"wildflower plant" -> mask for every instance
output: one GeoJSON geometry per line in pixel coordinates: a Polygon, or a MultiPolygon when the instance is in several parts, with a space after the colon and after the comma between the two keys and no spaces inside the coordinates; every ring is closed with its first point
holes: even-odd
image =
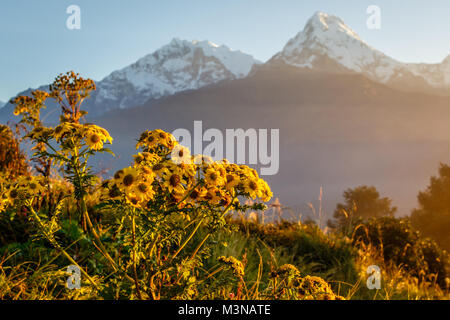
{"type": "Polygon", "coordinates": [[[26,139],[32,141],[35,157],[48,164],[50,169],[59,169],[69,186],[66,193],[59,194],[56,206],[43,208],[37,205],[43,198],[52,196],[55,191],[55,187],[48,171],[42,176],[25,177],[11,183],[2,183],[0,210],[26,210],[38,231],[38,237],[46,239],[58,253],[78,267],[100,296],[107,298],[131,297],[140,299],[191,298],[196,296],[201,277],[208,278],[208,272],[202,269],[202,261],[208,254],[208,240],[216,231],[227,227],[225,217],[230,211],[257,210],[266,208],[262,203],[250,205],[240,204],[247,198],[268,201],[273,195],[267,183],[259,177],[256,171],[244,165],[237,165],[224,161],[214,161],[204,155],[191,155],[189,150],[178,143],[171,134],[158,129],[143,132],[138,140],[132,165],[118,170],[110,179],[102,180],[94,175],[87,161],[98,153],[111,152],[106,146],[114,141],[105,128],[82,121],[87,113],[81,109],[82,103],[96,87],[92,80],[83,78],[73,72],[57,76],[47,92],[37,90],[32,92],[31,97],[21,96],[14,99],[16,107],[14,113],[22,117],[21,124],[27,127],[26,139]],[[81,237],[89,240],[93,250],[83,261],[88,261],[83,268],[69,249],[64,247],[58,232],[62,229],[63,203],[65,201],[75,203],[77,220],[83,233],[81,237]],[[44,125],[40,119],[40,113],[47,99],[53,99],[61,108],[60,123],[53,127],[44,125]],[[198,239],[200,230],[208,230],[198,239]]]}

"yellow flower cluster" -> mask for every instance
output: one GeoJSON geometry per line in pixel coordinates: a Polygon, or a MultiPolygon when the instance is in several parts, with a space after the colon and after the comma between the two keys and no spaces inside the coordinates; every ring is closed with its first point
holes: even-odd
{"type": "Polygon", "coordinates": [[[136,207],[145,207],[158,191],[170,195],[171,201],[175,201],[180,207],[189,204],[193,205],[206,202],[212,205],[227,206],[238,196],[250,197],[253,199],[258,198],[268,202],[272,196],[270,188],[264,180],[260,178],[255,170],[244,165],[231,164],[226,160],[215,162],[209,157],[201,155],[191,156],[188,149],[178,144],[172,135],[161,130],[144,131],[137,144],[137,148],[142,147],[143,151],[134,156],[134,165],[116,172],[113,179],[105,181],[102,185],[102,199],[115,199],[125,198],[127,202],[136,207]],[[159,147],[163,147],[162,151],[159,147]]]}
{"type": "Polygon", "coordinates": [[[221,256],[218,259],[219,262],[225,265],[231,269],[236,277],[242,277],[245,275],[244,264],[240,261],[234,257],[230,256],[229,257],[221,256]]]}
{"type": "Polygon", "coordinates": [[[64,122],[55,128],[53,132],[53,136],[57,141],[61,141],[65,137],[78,137],[83,138],[86,144],[91,149],[95,150],[99,150],[103,148],[104,143],[108,142],[111,143],[113,139],[110,135],[107,130],[96,125],[90,124],[83,124],[68,122],[64,122]]]}
{"type": "Polygon", "coordinates": [[[152,186],[152,184],[155,178],[155,174],[151,170],[144,167],[127,167],[116,172],[113,178],[102,183],[101,188],[101,199],[109,199],[113,200],[120,199],[124,197],[129,204],[136,207],[145,207],[148,202],[154,197],[155,192],[152,186]]]}
{"type": "Polygon", "coordinates": [[[1,183],[0,202],[0,210],[2,210],[8,206],[16,204],[17,201],[22,201],[33,198],[37,196],[46,192],[46,186],[48,182],[46,178],[41,176],[20,176],[16,181],[12,183],[8,183],[4,181],[1,183]]]}
{"type": "Polygon", "coordinates": [[[38,140],[50,138],[53,134],[54,136],[54,129],[52,128],[41,126],[36,126],[32,131],[27,134],[27,137],[32,138],[30,139],[38,140]]]}
{"type": "Polygon", "coordinates": [[[290,292],[285,290],[286,288],[291,288],[295,293],[295,299],[314,300],[344,300],[344,298],[333,293],[332,289],[326,281],[319,277],[306,275],[305,277],[302,277],[300,272],[294,265],[288,264],[284,264],[275,271],[271,273],[271,278],[279,278],[280,281],[286,281],[285,285],[286,287],[280,290],[283,293],[290,292]]]}
{"type": "Polygon", "coordinates": [[[140,137],[136,146],[136,150],[141,147],[145,150],[143,151],[148,151],[159,146],[163,146],[170,150],[172,150],[178,143],[173,136],[173,135],[157,128],[156,130],[143,132],[140,137]]]}
{"type": "Polygon", "coordinates": [[[14,99],[13,102],[16,106],[14,110],[13,114],[17,116],[17,115],[25,113],[36,113],[39,109],[36,107],[39,106],[49,97],[49,93],[41,90],[36,90],[32,92],[33,97],[25,96],[19,96],[14,99]]]}

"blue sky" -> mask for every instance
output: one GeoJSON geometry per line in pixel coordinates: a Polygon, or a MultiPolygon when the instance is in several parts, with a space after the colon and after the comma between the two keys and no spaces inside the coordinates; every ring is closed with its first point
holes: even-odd
{"type": "Polygon", "coordinates": [[[0,100],[5,101],[24,89],[51,82],[57,74],[72,69],[95,80],[100,80],[112,71],[127,65],[167,43],[174,37],[191,40],[207,40],[246,52],[261,60],[265,61],[282,48],[286,42],[303,28],[306,21],[316,10],[338,15],[367,42],[374,47],[397,59],[407,62],[439,62],[450,53],[450,0],[369,0],[220,0],[63,0],[15,0],[0,2],[0,100]],[[66,8],[73,3],[81,8],[81,30],[70,30],[66,28],[66,8]],[[366,8],[370,5],[378,5],[381,9],[381,30],[369,30],[366,26],[366,8]]]}

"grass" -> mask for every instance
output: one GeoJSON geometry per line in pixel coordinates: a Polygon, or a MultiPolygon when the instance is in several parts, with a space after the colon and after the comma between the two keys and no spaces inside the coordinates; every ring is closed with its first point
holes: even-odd
{"type": "MultiPolygon", "coordinates": [[[[321,277],[329,283],[335,293],[348,299],[383,300],[450,299],[448,288],[440,288],[430,275],[427,281],[420,281],[409,273],[400,265],[384,260],[382,254],[374,245],[355,245],[349,238],[335,234],[326,234],[314,224],[304,224],[284,221],[274,224],[267,223],[263,224],[240,217],[236,219],[227,219],[232,230],[222,229],[210,238],[206,256],[201,269],[210,274],[209,283],[199,294],[200,299],[224,298],[210,295],[208,291],[230,281],[226,273],[218,272],[219,267],[218,258],[222,256],[232,256],[242,261],[245,266],[244,282],[246,287],[245,299],[259,298],[258,293],[268,288],[270,281],[269,277],[272,271],[285,264],[291,264],[297,267],[303,276],[309,275],[321,277]],[[369,290],[366,285],[368,275],[365,270],[373,264],[381,268],[381,290],[369,290]]],[[[67,264],[60,255],[52,253],[42,240],[35,239],[22,243],[11,243],[7,246],[0,248],[0,299],[100,299],[91,286],[83,286],[81,290],[69,290],[65,287],[68,276],[65,269],[67,264]]],[[[193,251],[207,233],[208,229],[200,229],[186,249],[193,251]]]]}

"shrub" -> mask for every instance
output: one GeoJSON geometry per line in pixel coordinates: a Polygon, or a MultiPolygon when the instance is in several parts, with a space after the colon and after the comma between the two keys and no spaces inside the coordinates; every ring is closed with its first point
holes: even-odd
{"type": "Polygon", "coordinates": [[[435,240],[439,245],[441,247],[450,251],[450,166],[441,163],[439,170],[439,176],[430,178],[430,183],[426,190],[419,192],[418,197],[419,207],[412,212],[411,217],[412,225],[419,230],[422,234],[435,240]]]}
{"type": "Polygon", "coordinates": [[[367,245],[371,245],[378,249],[386,262],[391,262],[398,266],[400,266],[422,281],[432,279],[427,279],[430,275],[434,275],[438,284],[444,289],[446,286],[446,278],[448,274],[449,263],[447,252],[440,249],[436,243],[430,239],[422,239],[419,232],[414,230],[411,225],[409,219],[399,219],[391,217],[372,218],[366,223],[362,224],[355,229],[353,240],[356,245],[361,242],[367,245]]]}
{"type": "Polygon", "coordinates": [[[328,226],[334,229],[336,229],[347,234],[353,230],[355,226],[362,222],[364,222],[371,218],[386,216],[393,216],[397,210],[397,208],[392,206],[392,199],[385,197],[381,198],[379,193],[375,187],[371,186],[360,186],[353,189],[350,188],[343,192],[343,196],[345,200],[344,204],[338,203],[333,215],[334,220],[328,220],[328,226]]]}

